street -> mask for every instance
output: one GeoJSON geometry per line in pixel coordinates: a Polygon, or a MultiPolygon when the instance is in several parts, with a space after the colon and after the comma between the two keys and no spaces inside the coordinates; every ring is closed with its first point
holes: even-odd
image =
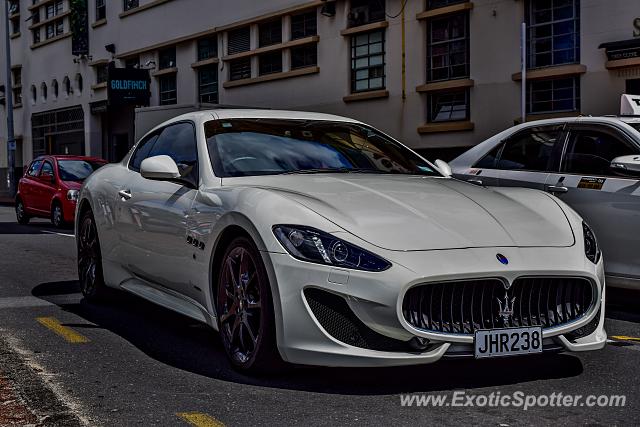
{"type": "Polygon", "coordinates": [[[11,405],[3,404],[2,383],[10,382],[15,395],[46,425],[271,425],[338,425],[349,424],[412,425],[421,424],[524,425],[633,424],[640,420],[640,387],[637,381],[640,358],[640,321],[638,293],[608,289],[606,329],[612,341],[603,351],[578,354],[555,354],[476,361],[472,359],[446,360],[427,366],[375,369],[343,369],[293,367],[281,375],[263,378],[240,375],[231,368],[215,332],[189,319],[124,293],[106,305],[94,305],[83,301],[77,282],[75,241],[72,230],[57,230],[44,220],[33,220],[29,226],[16,225],[13,207],[0,207],[0,402],[0,424],[4,424],[11,405]],[[526,409],[515,407],[402,407],[401,394],[450,395],[456,390],[476,395],[521,393],[538,395],[562,392],[566,395],[626,395],[625,407],[535,407],[526,409]]]}

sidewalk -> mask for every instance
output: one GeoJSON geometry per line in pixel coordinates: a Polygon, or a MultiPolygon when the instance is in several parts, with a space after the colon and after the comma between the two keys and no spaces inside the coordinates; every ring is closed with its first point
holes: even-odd
{"type": "Polygon", "coordinates": [[[4,193],[0,193],[0,206],[13,206],[15,201],[14,198],[4,193]]]}

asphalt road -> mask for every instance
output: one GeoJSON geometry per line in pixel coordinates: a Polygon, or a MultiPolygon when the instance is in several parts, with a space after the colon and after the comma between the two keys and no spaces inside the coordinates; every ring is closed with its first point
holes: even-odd
{"type": "MultiPolygon", "coordinates": [[[[83,301],[78,289],[73,231],[56,231],[45,221],[36,221],[28,226],[16,225],[12,208],[0,207],[0,375],[15,383],[20,395],[39,416],[47,415],[43,423],[53,425],[188,425],[188,420],[197,425],[238,425],[279,424],[290,425],[395,424],[399,425],[432,424],[516,425],[637,424],[640,419],[640,387],[638,380],[640,345],[631,339],[613,343],[601,351],[584,354],[562,354],[477,361],[471,360],[443,361],[433,365],[401,368],[363,369],[294,368],[275,378],[252,378],[235,373],[225,359],[217,334],[186,318],[123,293],[110,305],[93,305],[83,301]],[[463,407],[403,407],[400,402],[401,393],[452,396],[455,390],[475,395],[508,394],[520,391],[526,394],[626,395],[626,407],[537,407],[533,408],[463,407]],[[53,332],[61,324],[60,334],[53,332]]],[[[607,328],[610,336],[640,337],[640,298],[636,293],[608,291],[607,328]]]]}

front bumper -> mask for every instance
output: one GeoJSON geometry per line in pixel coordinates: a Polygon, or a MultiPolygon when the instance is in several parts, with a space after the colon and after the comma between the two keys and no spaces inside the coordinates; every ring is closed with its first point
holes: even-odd
{"type": "Polygon", "coordinates": [[[492,248],[394,253],[377,250],[377,254],[390,260],[394,264],[389,270],[377,273],[337,269],[296,260],[287,254],[277,253],[266,253],[273,268],[274,295],[277,299],[278,346],[282,357],[291,363],[328,366],[390,366],[432,363],[444,357],[473,356],[473,336],[458,334],[437,334],[414,328],[406,322],[402,313],[402,301],[407,290],[417,284],[476,278],[502,278],[510,282],[521,276],[541,276],[584,277],[594,282],[596,290],[595,304],[587,314],[573,323],[543,331],[545,351],[588,351],[603,348],[607,337],[604,328],[604,277],[602,261],[597,265],[592,265],[576,247],[566,248],[492,248]],[[311,288],[342,297],[357,320],[367,327],[380,345],[372,345],[356,336],[352,341],[348,335],[337,334],[319,320],[304,294],[311,288]],[[572,339],[571,332],[591,324],[596,328],[586,336],[572,339]],[[510,259],[506,266],[496,262],[496,252],[504,254],[510,259]],[[409,344],[416,339],[429,344],[417,349],[409,344]],[[385,343],[389,343],[389,351],[385,351],[385,343]]]}

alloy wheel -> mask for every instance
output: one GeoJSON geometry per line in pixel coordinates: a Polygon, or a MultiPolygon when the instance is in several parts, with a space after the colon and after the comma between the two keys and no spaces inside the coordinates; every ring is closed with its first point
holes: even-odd
{"type": "Polygon", "coordinates": [[[16,215],[18,223],[22,223],[26,222],[26,214],[25,212],[23,203],[19,200],[16,204],[16,215]]]}
{"type": "Polygon", "coordinates": [[[237,246],[229,252],[223,262],[223,269],[219,291],[220,323],[220,329],[223,336],[223,341],[229,355],[239,364],[246,364],[254,355],[258,348],[260,339],[262,300],[260,278],[257,269],[257,264],[252,254],[243,247],[237,246]]]}
{"type": "Polygon", "coordinates": [[[94,220],[91,216],[85,216],[82,222],[80,229],[78,243],[78,267],[80,283],[82,292],[85,296],[92,295],[95,291],[98,275],[100,256],[99,245],[97,231],[94,220]]]}
{"type": "Polygon", "coordinates": [[[58,227],[62,227],[61,226],[63,222],[63,217],[62,210],[61,206],[56,204],[54,207],[53,212],[53,222],[54,226],[58,227]]]}

